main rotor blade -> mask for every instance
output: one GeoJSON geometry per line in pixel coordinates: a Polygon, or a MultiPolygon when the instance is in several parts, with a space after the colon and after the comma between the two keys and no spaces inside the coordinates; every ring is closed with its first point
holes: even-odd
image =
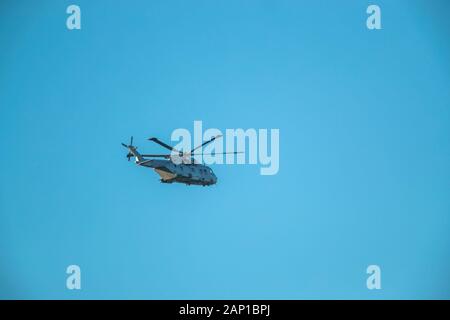
{"type": "Polygon", "coordinates": [[[120,144],[126,148],[128,148],[128,146],[126,144],[122,143],[120,144]]]}
{"type": "Polygon", "coordinates": [[[152,141],[162,146],[167,149],[172,151],[179,152],[179,151],[175,149],[171,146],[170,146],[156,138],[152,137],[154,138],[149,138],[148,140],[152,141]]]}
{"type": "Polygon", "coordinates": [[[211,138],[211,139],[196,147],[190,151],[190,155],[191,154],[196,150],[201,147],[202,147],[207,144],[213,141],[217,138],[222,137],[222,135],[217,135],[211,138]]]}
{"type": "Polygon", "coordinates": [[[234,151],[236,152],[226,152],[210,153],[204,153],[190,154],[191,156],[200,155],[209,155],[224,154],[241,154],[245,152],[240,152],[234,151]]]}
{"type": "Polygon", "coordinates": [[[170,154],[141,154],[142,157],[155,157],[166,158],[170,158],[170,154]]]}

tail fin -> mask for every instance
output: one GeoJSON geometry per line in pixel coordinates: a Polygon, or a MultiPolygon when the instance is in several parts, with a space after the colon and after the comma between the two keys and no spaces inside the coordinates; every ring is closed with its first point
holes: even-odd
{"type": "Polygon", "coordinates": [[[137,153],[136,147],[132,146],[128,146],[129,152],[127,155],[128,160],[129,158],[134,156],[135,158],[135,162],[140,162],[144,160],[144,159],[138,151],[137,153]]]}

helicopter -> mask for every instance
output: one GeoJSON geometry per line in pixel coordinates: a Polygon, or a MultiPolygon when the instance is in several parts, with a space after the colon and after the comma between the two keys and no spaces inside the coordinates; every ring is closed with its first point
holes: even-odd
{"type": "Polygon", "coordinates": [[[160,183],[182,183],[188,185],[193,185],[210,186],[216,184],[218,179],[210,167],[199,163],[192,157],[197,155],[226,154],[237,154],[243,152],[201,153],[195,153],[196,150],[212,142],[218,138],[222,137],[222,135],[217,135],[188,152],[180,151],[154,137],[147,139],[171,151],[171,154],[141,154],[137,151],[137,147],[133,145],[133,137],[131,135],[130,144],[121,143],[123,147],[127,148],[129,152],[126,156],[130,162],[130,158],[134,157],[136,165],[151,168],[160,176],[160,183]]]}

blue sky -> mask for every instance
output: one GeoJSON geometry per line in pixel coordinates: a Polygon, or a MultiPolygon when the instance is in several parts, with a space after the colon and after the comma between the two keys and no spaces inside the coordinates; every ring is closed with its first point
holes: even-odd
{"type": "Polygon", "coordinates": [[[55,299],[123,298],[128,299],[384,299],[450,298],[450,166],[450,126],[449,3],[443,1],[78,1],[3,1],[0,7],[0,140],[3,150],[0,169],[0,298],[55,299]],[[212,166],[220,182],[211,188],[160,184],[155,173],[126,161],[126,150],[119,145],[133,135],[140,150],[159,153],[165,150],[145,140],[152,135],[169,142],[171,132],[178,127],[192,129],[194,120],[202,120],[204,128],[280,128],[280,170],[276,176],[260,176],[258,166],[212,166]],[[82,269],[82,291],[66,290],[66,266],[77,263],[82,269]],[[382,30],[370,31],[365,26],[367,5],[374,3],[382,8],[382,30]],[[74,3],[82,8],[82,30],[69,31],[66,27],[66,7],[74,3]],[[382,269],[382,290],[367,290],[365,268],[374,263],[382,269]]]}

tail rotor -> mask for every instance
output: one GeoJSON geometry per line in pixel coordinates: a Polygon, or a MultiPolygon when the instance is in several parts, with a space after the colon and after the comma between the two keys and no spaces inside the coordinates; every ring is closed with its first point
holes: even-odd
{"type": "MultiPolygon", "coordinates": [[[[135,150],[138,148],[136,147],[134,147],[133,144],[133,136],[131,136],[130,143],[129,145],[124,144],[126,143],[121,143],[122,145],[123,146],[128,149],[135,150]]],[[[128,152],[128,155],[127,153],[126,158],[127,158],[129,162],[131,157],[132,158],[134,155],[130,152],[128,152]]]]}

